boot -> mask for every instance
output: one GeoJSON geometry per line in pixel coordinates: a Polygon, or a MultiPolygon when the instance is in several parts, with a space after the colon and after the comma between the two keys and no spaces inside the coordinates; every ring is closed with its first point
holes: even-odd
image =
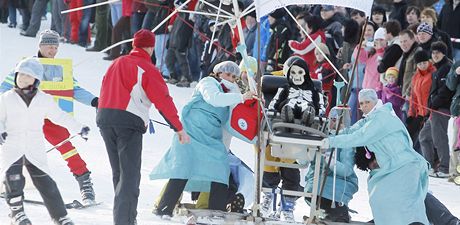
{"type": "Polygon", "coordinates": [[[79,176],[76,176],[76,181],[77,179],[80,188],[82,199],[84,205],[88,205],[95,204],[95,195],[93,187],[93,183],[91,181],[90,173],[89,171],[79,176]]]}
{"type": "Polygon", "coordinates": [[[262,200],[260,204],[260,210],[262,214],[262,215],[267,216],[271,212],[273,205],[272,207],[273,201],[273,193],[265,192],[263,195],[262,200]]]}
{"type": "Polygon", "coordinates": [[[284,198],[284,201],[281,201],[281,216],[284,221],[289,222],[295,222],[294,214],[293,213],[296,203],[296,197],[286,196],[281,197],[284,198]]]}
{"type": "Polygon", "coordinates": [[[313,107],[309,106],[304,110],[306,111],[303,111],[301,121],[302,125],[308,126],[309,127],[313,124],[315,116],[315,109],[313,107]]]}
{"type": "Polygon", "coordinates": [[[190,87],[190,80],[189,82],[186,78],[182,78],[176,85],[178,87],[190,87]]]}
{"type": "Polygon", "coordinates": [[[243,213],[244,209],[245,201],[244,197],[241,193],[237,193],[233,198],[229,205],[228,211],[230,212],[243,213]]]}
{"type": "Polygon", "coordinates": [[[58,219],[54,219],[55,224],[58,225],[75,225],[71,219],[67,216],[63,216],[65,217],[62,217],[58,219]]]}
{"type": "Polygon", "coordinates": [[[176,84],[179,82],[178,80],[173,78],[169,78],[166,82],[167,83],[175,85],[176,84]]]}
{"type": "Polygon", "coordinates": [[[281,114],[281,118],[283,121],[284,122],[289,123],[293,123],[294,121],[294,114],[293,110],[290,106],[286,105],[282,107],[281,114]]]}
{"type": "Polygon", "coordinates": [[[11,211],[10,215],[9,215],[11,219],[11,225],[32,225],[31,221],[28,218],[25,214],[23,204],[23,196],[17,196],[19,197],[12,198],[7,200],[9,206],[11,211]]]}
{"type": "Polygon", "coordinates": [[[340,222],[349,223],[350,221],[350,216],[348,211],[348,207],[346,205],[340,206],[337,205],[335,208],[331,208],[327,210],[326,209],[327,217],[326,215],[326,220],[334,222],[340,222]]]}

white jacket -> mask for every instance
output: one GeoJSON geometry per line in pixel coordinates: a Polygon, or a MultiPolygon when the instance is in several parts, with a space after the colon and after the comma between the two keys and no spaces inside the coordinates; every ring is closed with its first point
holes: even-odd
{"type": "Polygon", "coordinates": [[[80,132],[83,126],[72,117],[60,109],[51,95],[46,94],[42,91],[38,91],[28,107],[22,98],[13,89],[0,95],[0,133],[7,132],[7,136],[4,144],[0,146],[0,181],[3,181],[7,169],[15,162],[24,156],[34,165],[43,171],[49,174],[47,162],[47,155],[44,143],[43,127],[45,118],[49,119],[54,123],[61,125],[67,128],[71,134],[80,132]]]}

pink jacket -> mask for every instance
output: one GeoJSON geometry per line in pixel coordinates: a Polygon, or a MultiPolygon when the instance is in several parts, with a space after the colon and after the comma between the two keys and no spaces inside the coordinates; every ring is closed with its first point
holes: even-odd
{"type": "Polygon", "coordinates": [[[381,91],[383,87],[382,83],[380,81],[380,73],[378,73],[377,68],[379,64],[384,52],[384,48],[383,48],[376,50],[376,53],[372,56],[367,59],[366,64],[364,77],[363,82],[363,88],[369,89],[373,89],[377,91],[381,91]]]}

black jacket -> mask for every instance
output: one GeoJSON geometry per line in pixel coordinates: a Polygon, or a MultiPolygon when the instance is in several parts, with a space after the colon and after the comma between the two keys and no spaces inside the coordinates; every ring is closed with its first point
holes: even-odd
{"type": "Polygon", "coordinates": [[[378,64],[377,71],[380,73],[385,73],[388,68],[395,66],[398,61],[402,56],[403,52],[400,46],[398,46],[400,45],[395,43],[387,47],[385,50],[379,65],[378,64]]]}
{"type": "Polygon", "coordinates": [[[445,43],[447,47],[447,56],[449,59],[453,59],[453,43],[452,43],[450,35],[444,31],[441,30],[436,27],[433,28],[434,37],[436,41],[441,41],[445,43]]]}
{"type": "MultiPolygon", "coordinates": [[[[453,2],[451,1],[450,3],[446,3],[443,7],[439,16],[437,24],[437,27],[442,30],[446,32],[453,38],[460,38],[460,3],[455,9],[454,11],[453,6],[453,2]]],[[[453,43],[453,47],[457,49],[460,49],[460,43],[453,43]]]]}
{"type": "Polygon", "coordinates": [[[288,41],[291,37],[291,32],[286,24],[285,19],[277,19],[275,23],[270,26],[270,38],[268,47],[267,56],[269,63],[273,66],[274,70],[282,69],[283,64],[287,59],[290,55],[290,49],[288,45],[288,41]]]}
{"type": "Polygon", "coordinates": [[[408,7],[406,0],[402,0],[402,1],[398,3],[394,3],[394,6],[390,13],[389,18],[391,20],[396,20],[399,22],[400,22],[402,29],[403,29],[407,28],[408,24],[406,18],[406,11],[408,7]]]}
{"type": "Polygon", "coordinates": [[[444,109],[450,109],[452,98],[454,94],[454,91],[451,91],[446,85],[447,75],[452,65],[450,61],[446,56],[438,63],[434,64],[437,70],[432,74],[432,85],[430,91],[429,103],[428,106],[433,109],[437,110],[441,108],[444,109]]]}

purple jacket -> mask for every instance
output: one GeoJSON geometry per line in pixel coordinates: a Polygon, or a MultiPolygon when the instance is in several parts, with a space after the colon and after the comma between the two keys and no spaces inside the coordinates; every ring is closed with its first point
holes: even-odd
{"type": "Polygon", "coordinates": [[[398,117],[402,120],[402,107],[405,102],[405,101],[402,97],[402,92],[400,87],[396,84],[388,84],[383,88],[381,100],[384,104],[390,102],[392,105],[393,109],[398,117]]]}

